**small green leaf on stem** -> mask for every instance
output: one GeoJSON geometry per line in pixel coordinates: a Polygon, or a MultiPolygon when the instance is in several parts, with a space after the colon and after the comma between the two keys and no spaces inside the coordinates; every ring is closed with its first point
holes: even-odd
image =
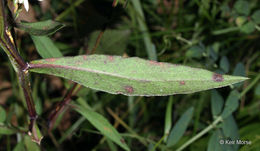
{"type": "Polygon", "coordinates": [[[0,125],[0,135],[11,135],[17,132],[16,131],[16,130],[13,129],[5,126],[6,125],[0,125]]]}
{"type": "Polygon", "coordinates": [[[190,107],[181,117],[174,126],[169,136],[167,143],[167,147],[171,147],[177,143],[181,138],[186,130],[190,121],[191,120],[194,108],[192,107],[190,107]]]}
{"type": "Polygon", "coordinates": [[[45,20],[47,21],[43,21],[30,23],[25,22],[17,23],[17,26],[18,28],[27,32],[31,35],[38,36],[45,36],[50,35],[56,32],[65,26],[65,25],[59,22],[54,21],[50,20],[45,20]]]}
{"type": "Polygon", "coordinates": [[[224,104],[224,100],[222,96],[215,90],[212,90],[211,93],[211,109],[213,117],[217,117],[221,112],[224,104]]]}
{"type": "Polygon", "coordinates": [[[58,49],[49,37],[45,36],[35,36],[31,35],[31,37],[33,41],[38,52],[42,58],[46,58],[61,57],[63,56],[59,49],[58,49]]]}
{"type": "Polygon", "coordinates": [[[238,108],[239,104],[239,92],[237,90],[233,90],[229,95],[226,101],[224,109],[221,115],[223,119],[227,118],[228,117],[238,108]]]}

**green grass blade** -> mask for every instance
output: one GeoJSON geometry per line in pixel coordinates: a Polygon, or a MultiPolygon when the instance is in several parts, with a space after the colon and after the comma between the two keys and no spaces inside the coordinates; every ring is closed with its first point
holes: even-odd
{"type": "Polygon", "coordinates": [[[129,151],[130,150],[126,144],[124,140],[121,136],[111,124],[101,115],[95,112],[88,108],[83,107],[76,105],[75,106],[75,110],[85,117],[92,125],[96,128],[105,136],[109,139],[116,143],[117,144],[125,150],[129,151]]]}
{"type": "Polygon", "coordinates": [[[145,22],[145,19],[144,14],[142,9],[141,4],[139,0],[134,0],[132,1],[133,5],[133,6],[137,14],[137,20],[139,25],[139,29],[142,33],[143,38],[147,54],[148,54],[148,58],[151,60],[157,60],[157,57],[155,45],[153,44],[149,33],[149,30],[145,22]]]}
{"type": "Polygon", "coordinates": [[[83,55],[83,56],[56,58],[44,59],[31,62],[30,67],[31,65],[30,71],[40,73],[48,74],[62,77],[76,82],[90,88],[107,92],[113,94],[121,94],[129,96],[162,96],[176,94],[186,94],[209,89],[222,87],[246,80],[248,78],[242,77],[217,74],[206,70],[171,64],[144,60],[136,57],[130,58],[125,58],[117,56],[95,55],[91,55],[87,56],[83,55]]]}
{"type": "Polygon", "coordinates": [[[173,100],[173,96],[169,96],[171,97],[169,98],[166,110],[165,121],[164,133],[165,137],[164,138],[164,142],[166,142],[171,128],[172,126],[172,114],[173,100]]]}

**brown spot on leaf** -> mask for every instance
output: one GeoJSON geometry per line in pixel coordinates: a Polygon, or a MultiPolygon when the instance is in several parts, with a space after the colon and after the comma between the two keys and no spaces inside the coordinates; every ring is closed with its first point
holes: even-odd
{"type": "Polygon", "coordinates": [[[112,62],[113,60],[114,62],[114,57],[112,56],[108,56],[108,61],[112,62]]]}
{"type": "Polygon", "coordinates": [[[53,62],[57,60],[58,59],[52,58],[48,58],[44,60],[48,62],[53,62]]]}
{"type": "Polygon", "coordinates": [[[134,91],[133,87],[131,86],[125,86],[124,88],[126,92],[132,94],[134,91]]]}
{"type": "Polygon", "coordinates": [[[224,79],[222,75],[220,74],[214,73],[213,76],[213,81],[218,82],[222,82],[224,79]]]}
{"type": "Polygon", "coordinates": [[[78,61],[77,60],[76,65],[82,65],[84,63],[82,61],[78,61]]]}
{"type": "Polygon", "coordinates": [[[151,61],[153,60],[149,61],[150,65],[161,65],[162,63],[155,61],[151,61]]]}
{"type": "Polygon", "coordinates": [[[44,26],[43,29],[43,30],[47,30],[48,28],[48,26],[44,26]]]}
{"type": "Polygon", "coordinates": [[[108,127],[104,127],[104,130],[110,132],[111,132],[113,131],[109,128],[108,127]]]}
{"type": "Polygon", "coordinates": [[[181,85],[185,85],[186,84],[185,81],[180,81],[179,84],[181,85]]]}
{"type": "Polygon", "coordinates": [[[125,141],[122,137],[120,140],[121,143],[125,144],[125,141]]]}

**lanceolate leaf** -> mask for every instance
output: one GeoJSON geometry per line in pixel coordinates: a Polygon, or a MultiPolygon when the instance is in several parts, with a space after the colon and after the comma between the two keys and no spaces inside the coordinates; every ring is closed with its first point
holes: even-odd
{"type": "Polygon", "coordinates": [[[76,82],[90,88],[103,91],[114,94],[122,94],[130,96],[159,96],[175,94],[185,94],[215,88],[221,87],[246,80],[248,78],[236,76],[221,75],[206,70],[171,64],[144,60],[136,57],[130,58],[125,58],[117,56],[95,55],[90,55],[88,56],[84,55],[74,57],[54,58],[39,60],[31,62],[30,67],[30,71],[40,73],[59,76],[76,82]]]}
{"type": "Polygon", "coordinates": [[[31,35],[38,36],[45,36],[50,35],[54,33],[60,29],[64,27],[64,25],[58,22],[50,20],[48,20],[44,21],[31,23],[21,22],[22,23],[17,23],[18,28],[27,32],[31,34],[31,35]]]}

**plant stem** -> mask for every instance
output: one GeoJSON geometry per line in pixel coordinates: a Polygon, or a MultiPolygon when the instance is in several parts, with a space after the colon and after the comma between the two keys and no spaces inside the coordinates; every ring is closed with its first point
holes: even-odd
{"type": "Polygon", "coordinates": [[[58,103],[58,104],[53,112],[50,114],[48,123],[49,131],[51,131],[54,125],[54,123],[56,120],[56,119],[61,111],[63,111],[66,105],[71,101],[71,97],[73,96],[73,93],[76,88],[79,85],[75,83],[68,91],[66,95],[62,101],[58,103]]]}
{"type": "Polygon", "coordinates": [[[242,92],[242,94],[241,92],[239,98],[243,97],[256,83],[257,85],[257,81],[258,82],[260,78],[260,74],[258,74],[258,76],[250,83],[251,84],[247,86],[242,92]]]}
{"type": "Polygon", "coordinates": [[[19,77],[19,82],[24,94],[25,99],[26,101],[29,114],[30,118],[29,131],[32,131],[34,121],[36,120],[37,116],[37,115],[34,105],[31,93],[31,90],[29,80],[29,72],[23,72],[23,71],[18,73],[19,77]]]}
{"type": "Polygon", "coordinates": [[[7,4],[5,0],[1,0],[0,5],[0,45],[3,49],[7,55],[13,66],[18,76],[20,86],[23,91],[23,94],[25,98],[30,118],[29,129],[29,134],[32,138],[32,140],[38,143],[40,143],[41,138],[38,137],[37,131],[34,124],[36,120],[37,116],[37,115],[33,101],[31,90],[29,77],[29,73],[28,68],[29,70],[29,64],[23,60],[23,59],[18,52],[16,46],[14,39],[11,33],[12,26],[10,25],[8,21],[10,20],[8,15],[5,10],[8,9],[7,4]]]}
{"type": "Polygon", "coordinates": [[[206,128],[202,131],[193,137],[180,147],[175,151],[181,151],[191,144],[192,143],[194,142],[208,132],[212,129],[217,126],[217,124],[223,120],[221,116],[218,116],[215,121],[211,122],[213,123],[211,124],[206,128]]]}
{"type": "Polygon", "coordinates": [[[14,40],[11,33],[9,24],[8,23],[8,18],[7,20],[8,15],[5,12],[6,4],[4,0],[2,0],[0,3],[0,23],[1,27],[0,28],[0,36],[1,34],[0,41],[0,45],[6,53],[8,56],[14,67],[17,72],[19,67],[22,71],[23,70],[28,66],[19,54],[17,50],[15,45],[14,40]]]}

